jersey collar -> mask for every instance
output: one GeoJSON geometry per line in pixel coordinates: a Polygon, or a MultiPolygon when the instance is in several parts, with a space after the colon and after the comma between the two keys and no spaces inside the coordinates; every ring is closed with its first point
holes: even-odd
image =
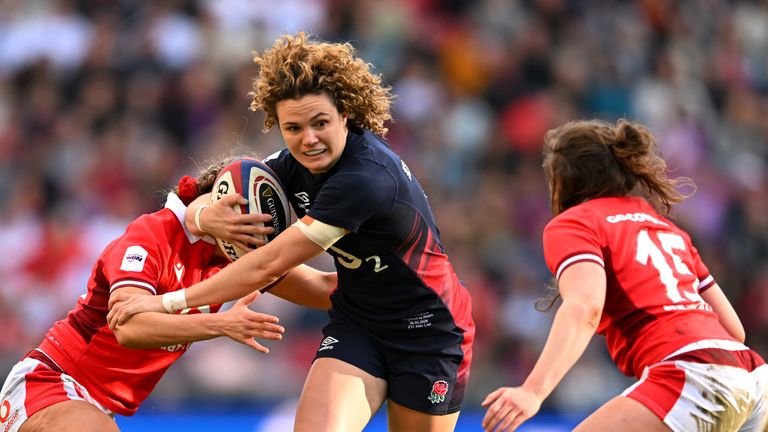
{"type": "Polygon", "coordinates": [[[181,224],[190,243],[195,243],[199,240],[202,240],[208,243],[212,244],[216,243],[212,236],[207,235],[203,237],[199,237],[195,235],[188,230],[184,221],[185,219],[185,213],[187,208],[175,193],[172,192],[168,194],[165,207],[173,212],[181,224]]]}

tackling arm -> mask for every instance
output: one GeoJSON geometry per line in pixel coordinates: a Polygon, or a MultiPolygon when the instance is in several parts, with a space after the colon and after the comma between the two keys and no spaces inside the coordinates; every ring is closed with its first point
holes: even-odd
{"type": "MultiPolygon", "coordinates": [[[[280,340],[284,331],[283,327],[277,325],[278,318],[270,315],[254,312],[247,306],[259,296],[258,291],[240,300],[227,311],[219,313],[204,313],[179,315],[151,312],[140,313],[133,316],[124,323],[115,327],[113,331],[118,342],[125,347],[142,349],[155,348],[210,339],[221,336],[225,336],[250,346],[258,351],[267,353],[268,349],[257,343],[254,338],[273,340],[280,340]]],[[[134,287],[124,287],[119,290],[137,295],[152,296],[147,291],[134,287]]]]}

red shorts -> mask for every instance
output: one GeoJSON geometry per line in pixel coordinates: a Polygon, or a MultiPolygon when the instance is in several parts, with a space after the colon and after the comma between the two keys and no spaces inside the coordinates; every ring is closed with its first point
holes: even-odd
{"type": "Polygon", "coordinates": [[[26,419],[42,409],[60,402],[71,400],[80,400],[88,402],[94,405],[107,415],[113,416],[112,412],[105,408],[91,397],[86,389],[71,377],[63,372],[39,351],[33,351],[14,366],[8,376],[0,392],[0,432],[17,432],[26,419]]]}
{"type": "Polygon", "coordinates": [[[716,430],[743,431],[764,431],[768,422],[768,367],[760,356],[746,348],[736,351],[717,348],[705,348],[678,354],[646,368],[640,380],[621,394],[641,403],[652,411],[673,431],[716,430]]]}

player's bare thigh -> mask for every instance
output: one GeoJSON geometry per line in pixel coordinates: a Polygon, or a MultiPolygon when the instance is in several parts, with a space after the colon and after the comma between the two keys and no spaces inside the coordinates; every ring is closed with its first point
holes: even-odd
{"type": "Polygon", "coordinates": [[[40,410],[27,419],[18,432],[119,432],[119,428],[113,419],[92,404],[81,400],[71,400],[57,403],[40,410]]]}
{"type": "Polygon", "coordinates": [[[614,430],[624,432],[668,432],[670,429],[649,409],[636,400],[622,396],[617,396],[598,409],[573,430],[578,432],[614,430]]]}
{"type": "Polygon", "coordinates": [[[329,358],[320,358],[314,361],[307,378],[297,408],[294,430],[298,432],[351,431],[360,431],[384,402],[387,389],[386,381],[375,377],[356,367],[337,359],[329,358]]]}
{"type": "Polygon", "coordinates": [[[443,415],[434,415],[421,412],[399,405],[389,399],[387,403],[388,419],[388,428],[389,432],[405,432],[412,431],[435,432],[449,432],[454,430],[459,416],[459,412],[443,415]]]}

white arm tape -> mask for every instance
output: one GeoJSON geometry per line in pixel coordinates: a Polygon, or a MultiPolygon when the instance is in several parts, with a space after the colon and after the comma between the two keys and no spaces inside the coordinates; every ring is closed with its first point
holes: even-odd
{"type": "Polygon", "coordinates": [[[345,235],[350,232],[346,229],[333,226],[314,220],[308,225],[299,220],[292,225],[299,229],[303,234],[319,246],[326,250],[345,235]]]}
{"type": "Polygon", "coordinates": [[[162,296],[162,303],[167,313],[174,313],[181,310],[187,308],[186,295],[185,296],[186,289],[179,290],[165,293],[162,296]]]}

